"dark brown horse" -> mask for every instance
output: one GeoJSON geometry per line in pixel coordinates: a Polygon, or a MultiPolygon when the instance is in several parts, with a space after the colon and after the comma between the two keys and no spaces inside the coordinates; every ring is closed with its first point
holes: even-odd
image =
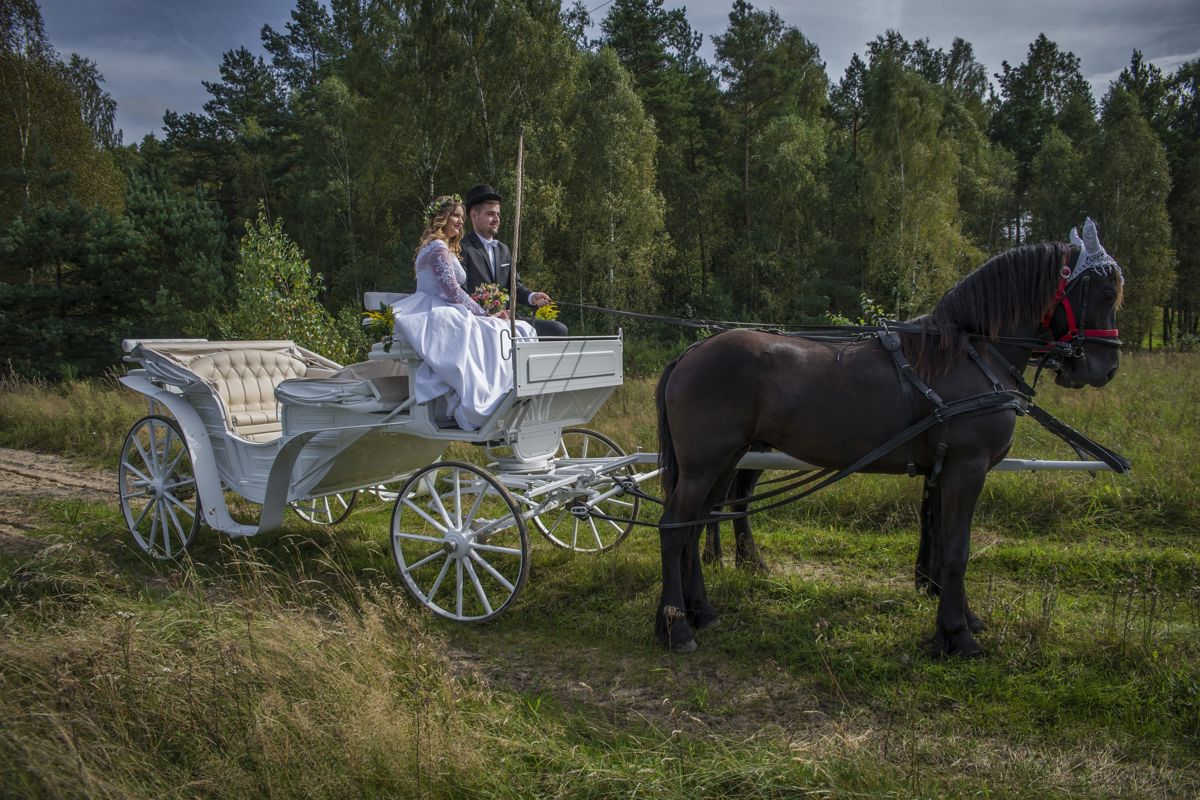
{"type": "MultiPolygon", "coordinates": [[[[934,396],[913,392],[907,401],[894,359],[879,341],[836,343],[747,330],[728,331],[691,347],[666,367],[657,388],[660,458],[666,503],[660,522],[663,589],[656,617],[656,635],[674,651],[695,650],[695,632],[714,624],[718,614],[707,598],[700,563],[699,522],[727,495],[738,460],[752,447],[772,448],[817,466],[839,469],[848,467],[935,410],[934,396]]],[[[932,312],[907,326],[900,347],[933,391],[948,404],[1012,391],[1038,340],[1052,340],[1071,352],[1059,362],[1056,382],[1067,387],[1103,386],[1116,374],[1118,361],[1115,318],[1122,287],[1121,271],[1100,245],[1089,219],[1084,246],[1054,244],[1020,247],[997,256],[962,280],[939,301],[932,312]]],[[[971,656],[982,653],[972,633],[982,626],[968,605],[964,584],[971,518],[988,471],[1006,455],[1012,441],[1017,409],[1011,404],[980,413],[945,418],[904,445],[873,460],[862,471],[884,473],[918,472],[937,476],[936,497],[928,496],[922,514],[933,541],[921,548],[926,578],[940,595],[934,642],[940,653],[971,656]]]]}

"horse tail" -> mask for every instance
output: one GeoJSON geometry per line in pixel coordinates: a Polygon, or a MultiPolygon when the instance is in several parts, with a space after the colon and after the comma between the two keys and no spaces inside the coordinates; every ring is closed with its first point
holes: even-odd
{"type": "Polygon", "coordinates": [[[680,360],[680,355],[665,366],[656,388],[655,395],[658,425],[658,463],[661,469],[661,481],[665,500],[673,491],[678,479],[678,464],[673,446],[666,403],[666,390],[670,377],[680,360]]]}

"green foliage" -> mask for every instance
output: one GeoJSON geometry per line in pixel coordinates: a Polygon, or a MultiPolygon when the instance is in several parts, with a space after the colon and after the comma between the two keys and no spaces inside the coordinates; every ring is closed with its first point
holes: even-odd
{"type": "Polygon", "coordinates": [[[865,94],[868,112],[864,121],[864,152],[863,203],[873,227],[868,245],[868,264],[876,296],[884,298],[895,317],[904,318],[928,309],[962,274],[980,261],[978,252],[963,236],[958,221],[955,185],[960,164],[953,144],[941,131],[945,98],[916,72],[904,66],[905,50],[901,42],[879,41],[866,77],[865,94]]]}
{"type": "Polygon", "coordinates": [[[106,147],[118,143],[111,127],[115,104],[98,86],[104,80],[91,62],[74,56],[68,65],[61,62],[45,38],[37,5],[18,3],[14,19],[5,8],[4,35],[0,48],[0,227],[18,215],[45,205],[67,206],[72,200],[85,207],[100,205],[113,214],[120,211],[124,189],[122,177],[106,147]]]}
{"type": "Polygon", "coordinates": [[[144,310],[142,327],[158,337],[207,337],[215,333],[212,309],[221,307],[227,294],[227,282],[223,271],[225,243],[219,210],[198,190],[187,192],[179,190],[152,169],[146,174],[135,173],[129,177],[126,201],[126,218],[139,242],[139,265],[152,276],[164,276],[158,287],[145,287],[141,300],[144,310]]]}
{"type": "MultiPolygon", "coordinates": [[[[1167,74],[1136,52],[1113,86],[1133,100],[1105,102],[1103,128],[1077,57],[1043,35],[1031,42],[1022,64],[1001,64],[996,97],[970,43],[957,37],[944,49],[885,30],[831,87],[816,43],[774,11],[735,1],[708,63],[685,10],[657,0],[617,0],[606,7],[597,41],[586,41],[587,6],[505,0],[443,4],[296,1],[284,29],[262,28],[263,58],[235,42],[223,56],[202,113],[166,113],[166,137],[121,150],[99,65],[77,56],[61,60],[47,39],[36,3],[16,0],[3,6],[0,99],[0,222],[29,218],[40,206],[104,208],[131,249],[124,268],[137,277],[139,311],[130,311],[120,325],[159,334],[211,335],[211,306],[233,291],[233,253],[262,208],[322,276],[312,297],[328,311],[358,306],[363,291],[412,289],[412,255],[428,198],[487,181],[505,196],[501,237],[513,244],[518,137],[525,139],[520,269],[526,284],[562,300],[697,317],[793,324],[855,313],[861,292],[882,300],[893,317],[922,313],[962,274],[1004,248],[1058,238],[1087,214],[1100,219],[1107,243],[1116,234],[1131,263],[1126,327],[1142,341],[1160,313],[1167,340],[1200,335],[1199,255],[1200,111],[1196,61],[1167,74]]],[[[59,371],[96,371],[66,355],[59,371]]],[[[348,324],[333,338],[360,343],[359,331],[348,324]]],[[[674,335],[654,330],[651,350],[674,335]]],[[[103,312],[88,325],[110,324],[103,312]]]]}
{"type": "MultiPolygon", "coordinates": [[[[234,339],[259,340],[290,340],[340,363],[352,362],[363,341],[361,331],[356,329],[357,339],[349,337],[348,323],[334,318],[318,301],[320,276],[312,274],[308,263],[295,243],[285,235],[280,221],[270,222],[261,207],[257,220],[248,226],[240,248],[236,290],[236,303],[220,323],[221,335],[234,339]]],[[[358,325],[358,313],[353,312],[354,325],[358,325]]]]}
{"type": "Polygon", "coordinates": [[[1121,326],[1127,330],[1131,341],[1140,342],[1153,325],[1157,308],[1167,300],[1175,278],[1175,256],[1172,248],[1167,205],[1170,177],[1165,150],[1139,111],[1135,98],[1125,90],[1115,86],[1106,98],[1101,138],[1097,149],[1092,204],[1104,245],[1123,267],[1127,283],[1121,326]]]}
{"type": "Polygon", "coordinates": [[[1090,177],[1083,158],[1069,138],[1053,126],[1045,135],[1041,148],[1032,162],[1028,204],[1032,219],[1030,230],[1033,238],[1038,241],[1066,241],[1069,229],[1078,226],[1088,213],[1084,197],[1090,177]]]}
{"type": "Polygon", "coordinates": [[[46,205],[24,217],[15,218],[0,234],[0,352],[4,352],[4,369],[32,377],[65,377],[101,373],[118,360],[120,339],[138,333],[143,319],[142,292],[152,293],[155,285],[140,264],[140,239],[124,219],[115,219],[99,207],[88,211],[74,202],[62,209],[46,205]]]}

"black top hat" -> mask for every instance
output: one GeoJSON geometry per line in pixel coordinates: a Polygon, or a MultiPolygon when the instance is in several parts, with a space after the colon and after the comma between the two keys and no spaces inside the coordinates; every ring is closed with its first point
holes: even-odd
{"type": "Polygon", "coordinates": [[[493,201],[501,202],[502,198],[495,190],[492,186],[485,184],[479,184],[469,189],[466,194],[465,199],[465,209],[469,212],[473,206],[484,202],[493,201]]]}

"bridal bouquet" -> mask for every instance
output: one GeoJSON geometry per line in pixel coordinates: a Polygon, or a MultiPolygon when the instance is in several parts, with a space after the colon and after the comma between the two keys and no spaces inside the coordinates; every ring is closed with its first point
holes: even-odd
{"type": "Polygon", "coordinates": [[[471,298],[483,308],[486,313],[493,314],[504,309],[508,303],[508,293],[494,283],[484,283],[477,286],[471,294],[471,298]]]}

